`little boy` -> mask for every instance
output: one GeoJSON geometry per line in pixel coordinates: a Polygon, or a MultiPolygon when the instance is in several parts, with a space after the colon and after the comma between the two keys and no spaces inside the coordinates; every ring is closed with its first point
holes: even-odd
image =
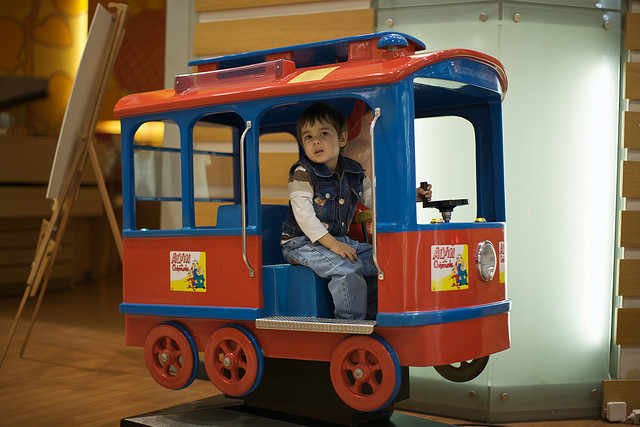
{"type": "Polygon", "coordinates": [[[305,155],[291,167],[288,184],[290,203],[289,212],[284,223],[281,241],[284,258],[293,264],[306,265],[321,277],[330,279],[328,286],[335,306],[334,317],[344,319],[374,319],[377,312],[377,271],[373,262],[371,245],[352,240],[347,235],[358,201],[368,207],[371,205],[371,183],[360,164],[340,155],[347,142],[347,123],[345,117],[333,107],[327,104],[320,103],[313,105],[303,112],[297,123],[297,136],[305,155]]]}
{"type": "MultiPolygon", "coordinates": [[[[371,205],[372,185],[360,163],[341,155],[348,138],[346,118],[329,104],[319,103],[313,105],[303,112],[297,123],[297,136],[305,155],[291,167],[288,184],[290,207],[283,228],[281,240],[284,258],[291,263],[308,266],[321,277],[330,279],[328,286],[335,306],[334,317],[342,319],[375,319],[377,311],[377,270],[373,262],[371,245],[350,239],[347,235],[358,201],[367,207],[371,205]]],[[[419,193],[431,198],[430,189],[419,193]]]]}

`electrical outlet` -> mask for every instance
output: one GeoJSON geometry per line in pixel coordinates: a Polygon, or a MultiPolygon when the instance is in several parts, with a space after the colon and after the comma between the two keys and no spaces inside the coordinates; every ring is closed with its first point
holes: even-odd
{"type": "Polygon", "coordinates": [[[610,422],[622,422],[627,419],[627,415],[626,402],[607,402],[606,406],[606,410],[607,420],[610,422]]]}

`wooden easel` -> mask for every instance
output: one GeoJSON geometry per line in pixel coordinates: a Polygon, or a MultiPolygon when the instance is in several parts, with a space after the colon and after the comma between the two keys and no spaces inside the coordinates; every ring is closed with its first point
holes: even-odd
{"type": "MultiPolygon", "coordinates": [[[[29,297],[38,297],[20,353],[21,358],[25,350],[48,284],[62,238],[67,225],[72,207],[80,188],[82,174],[89,158],[96,177],[103,204],[121,260],[123,256],[122,238],[104,180],[100,164],[95,149],[93,136],[109,78],[117,56],[123,36],[127,10],[127,5],[116,3],[110,3],[109,8],[114,9],[107,47],[101,62],[101,74],[97,79],[94,95],[90,101],[91,110],[80,134],[73,158],[65,174],[59,196],[53,200],[53,211],[49,220],[43,220],[33,261],[22,299],[10,330],[8,339],[0,361],[0,367],[2,366],[23,310],[29,297]]],[[[64,142],[59,140],[59,145],[64,142]]]]}

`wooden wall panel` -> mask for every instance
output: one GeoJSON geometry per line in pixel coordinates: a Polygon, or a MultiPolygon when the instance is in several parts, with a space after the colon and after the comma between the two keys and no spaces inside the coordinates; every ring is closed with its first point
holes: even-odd
{"type": "Polygon", "coordinates": [[[260,153],[260,174],[261,186],[276,187],[287,187],[290,167],[298,160],[299,156],[297,153],[260,153]]]}
{"type": "Polygon", "coordinates": [[[606,418],[604,411],[606,408],[606,402],[626,402],[627,404],[628,412],[630,413],[632,409],[640,408],[640,380],[606,380],[602,382],[602,396],[603,402],[601,414],[602,418],[606,418]]]}
{"type": "Polygon", "coordinates": [[[0,157],[0,180],[3,184],[10,183],[40,183],[44,185],[48,184],[56,148],[57,144],[57,140],[52,138],[33,138],[17,136],[4,136],[0,138],[0,152],[3,154],[0,157]],[[24,166],[28,163],[28,167],[24,166]]]}
{"type": "MultiPolygon", "coordinates": [[[[9,218],[25,218],[29,217],[46,218],[50,217],[52,212],[51,207],[52,201],[45,198],[46,191],[46,187],[0,186],[0,200],[3,200],[0,210],[0,219],[9,218]]],[[[103,210],[102,203],[98,189],[94,187],[85,188],[81,187],[77,198],[74,202],[71,211],[71,215],[76,216],[99,216],[103,214],[103,210]]]]}
{"type": "Polygon", "coordinates": [[[628,248],[640,248],[640,211],[621,211],[620,242],[620,246],[628,248]]]}
{"type": "MultiPolygon", "coordinates": [[[[628,347],[640,344],[640,308],[629,308],[627,302],[630,297],[640,295],[640,260],[632,259],[620,259],[618,271],[618,294],[623,297],[623,308],[616,309],[617,317],[615,336],[615,344],[620,345],[618,378],[628,375],[628,367],[623,367],[623,360],[630,361],[629,356],[633,357],[628,347]]],[[[617,401],[626,401],[630,411],[640,405],[640,382],[615,380],[617,381],[603,381],[603,418],[606,402],[617,401]]],[[[640,211],[622,211],[620,225],[620,246],[627,248],[640,248],[640,211]]],[[[627,160],[622,165],[622,183],[621,196],[628,198],[640,199],[640,162],[627,160]]],[[[624,115],[624,126],[623,147],[634,150],[640,149],[640,111],[627,111],[624,115]]],[[[631,100],[640,99],[640,62],[627,62],[624,66],[624,98],[631,100]]],[[[625,49],[632,50],[640,49],[640,13],[627,13],[625,17],[624,42],[625,49]]],[[[638,367],[638,361],[636,357],[632,364],[638,367]]]]}
{"type": "Polygon", "coordinates": [[[636,112],[626,111],[624,114],[624,147],[630,149],[640,149],[640,112],[636,112]]]}
{"type": "MultiPolygon", "coordinates": [[[[230,142],[232,138],[232,132],[231,128],[208,126],[204,126],[196,125],[193,129],[193,137],[195,142],[230,142]]],[[[261,146],[263,143],[278,142],[297,142],[294,136],[288,133],[271,133],[269,134],[260,135],[259,139],[261,146]]]]}
{"type": "MultiPolygon", "coordinates": [[[[42,220],[41,218],[13,218],[0,220],[0,297],[24,294],[26,280],[29,274],[34,257],[42,220]]],[[[69,287],[72,282],[73,274],[76,267],[74,262],[75,222],[73,218],[68,224],[63,240],[57,255],[51,277],[51,282],[48,289],[69,287]]]]}
{"type": "Polygon", "coordinates": [[[194,29],[194,54],[198,56],[216,56],[260,50],[327,40],[375,32],[375,13],[374,9],[357,10],[294,15],[263,18],[197,23],[194,29]]]}
{"type": "Polygon", "coordinates": [[[628,12],[625,17],[625,36],[624,41],[625,45],[625,49],[630,50],[636,50],[640,49],[640,13],[634,13],[628,12]]]}
{"type": "Polygon", "coordinates": [[[624,66],[625,76],[625,99],[640,99],[640,63],[626,62],[624,66]]]}
{"type": "MultiPolygon", "coordinates": [[[[56,138],[49,138],[14,136],[0,136],[0,179],[0,183],[41,184],[47,186],[49,181],[51,169],[58,141],[56,138]]],[[[82,183],[97,183],[91,163],[88,161],[82,175],[82,183]]],[[[102,144],[96,144],[96,151],[101,165],[105,156],[105,151],[102,144]]]]}
{"type": "Polygon", "coordinates": [[[621,259],[619,265],[619,272],[618,295],[623,296],[633,296],[640,297],[640,260],[636,259],[621,259]]]}
{"type": "Polygon", "coordinates": [[[628,198],[640,198],[640,161],[627,161],[629,160],[623,162],[622,179],[622,196],[628,198]]]}
{"type": "MultiPolygon", "coordinates": [[[[51,217],[53,202],[45,196],[57,143],[57,138],[42,138],[0,135],[0,230],[0,296],[22,294],[35,252],[42,219],[51,217]]],[[[51,280],[58,284],[51,284],[50,288],[70,285],[73,280],[83,280],[94,274],[98,276],[107,272],[107,267],[120,268],[119,256],[116,264],[107,266],[104,262],[111,260],[111,251],[116,252],[111,233],[105,234],[104,210],[98,189],[95,185],[83,185],[73,203],[71,214],[53,269],[51,280]],[[80,224],[87,225],[80,231],[80,224]],[[105,251],[106,244],[109,251],[105,251]]],[[[95,178],[89,161],[82,176],[83,183],[95,183],[95,178]]],[[[103,144],[96,144],[96,150],[101,163],[105,152],[103,144]]]]}
{"type": "Polygon", "coordinates": [[[279,6],[304,3],[315,3],[319,1],[315,0],[236,0],[232,1],[224,0],[195,0],[195,11],[198,12],[217,11],[226,10],[250,8],[272,6],[279,6]]]}
{"type": "Polygon", "coordinates": [[[619,345],[640,345],[640,308],[619,308],[617,311],[617,317],[616,344],[619,345]]]}

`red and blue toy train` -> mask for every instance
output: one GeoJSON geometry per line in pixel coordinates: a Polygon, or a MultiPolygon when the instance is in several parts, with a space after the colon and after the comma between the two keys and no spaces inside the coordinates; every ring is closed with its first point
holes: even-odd
{"type": "Polygon", "coordinates": [[[154,380],[172,390],[187,387],[196,377],[201,352],[207,373],[214,386],[229,396],[246,396],[259,387],[267,358],[329,362],[331,382],[339,398],[357,411],[376,411],[394,402],[400,389],[401,367],[434,365],[448,380],[467,381],[480,374],[490,355],[510,347],[509,323],[510,301],[506,296],[505,215],[501,103],[508,85],[502,65],[491,57],[465,48],[424,53],[425,44],[405,34],[377,33],[355,37],[195,61],[196,73],[176,76],[175,88],[126,96],[117,103],[114,113],[121,118],[122,140],[124,257],[124,293],[121,311],[126,317],[126,344],[144,347],[146,363],[154,380]],[[295,133],[296,119],[305,108],[319,101],[331,103],[349,118],[351,136],[362,128],[369,145],[363,153],[375,192],[369,232],[359,233],[371,239],[378,271],[379,307],[374,321],[341,321],[331,318],[332,304],[325,282],[306,267],[287,264],[282,257],[279,240],[287,206],[262,204],[259,155],[261,135],[277,132],[295,133]],[[414,121],[419,118],[456,116],[471,122],[475,137],[476,185],[475,203],[478,221],[453,222],[450,211],[467,200],[450,200],[430,203],[442,211],[444,220],[418,224],[416,209],[416,162],[414,121]],[[182,222],[173,229],[149,230],[136,223],[136,211],[145,201],[178,204],[182,222]],[[233,176],[226,195],[200,190],[197,169],[202,156],[228,163],[233,176]],[[137,144],[133,136],[144,123],[158,121],[172,121],[179,130],[178,147],[150,147],[137,144]],[[218,152],[199,149],[194,145],[194,127],[198,122],[231,129],[230,150],[218,152]],[[195,216],[197,204],[219,203],[215,226],[199,225],[195,216]],[[163,184],[150,190],[143,185],[150,175],[159,182],[171,171],[171,192],[163,184]],[[161,159],[145,170],[143,159],[161,159]]]}

